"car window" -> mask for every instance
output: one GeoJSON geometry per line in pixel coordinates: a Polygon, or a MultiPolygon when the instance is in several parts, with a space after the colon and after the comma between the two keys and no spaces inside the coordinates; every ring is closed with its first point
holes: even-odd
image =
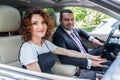
{"type": "Polygon", "coordinates": [[[96,10],[83,7],[66,7],[64,8],[69,9],[73,11],[74,15],[75,23],[74,27],[78,27],[86,31],[87,32],[92,32],[90,31],[94,30],[94,28],[98,27],[98,28],[105,24],[107,22],[102,20],[107,18],[111,17],[103,13],[96,10]]]}
{"type": "Polygon", "coordinates": [[[106,21],[102,21],[95,29],[101,28],[103,26],[108,22],[106,21]]]}

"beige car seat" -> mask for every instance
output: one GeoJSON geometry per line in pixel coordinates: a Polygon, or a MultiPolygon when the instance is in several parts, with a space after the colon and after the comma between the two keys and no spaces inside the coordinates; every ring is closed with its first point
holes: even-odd
{"type": "MultiPolygon", "coordinates": [[[[4,36],[0,36],[0,63],[7,64],[13,66],[21,67],[20,66],[20,65],[18,61],[18,57],[19,49],[21,44],[21,40],[20,35],[8,35],[4,36]]],[[[16,31],[19,27],[20,21],[20,14],[18,10],[12,7],[4,5],[0,5],[0,34],[2,34],[4,32],[16,31]]]]}

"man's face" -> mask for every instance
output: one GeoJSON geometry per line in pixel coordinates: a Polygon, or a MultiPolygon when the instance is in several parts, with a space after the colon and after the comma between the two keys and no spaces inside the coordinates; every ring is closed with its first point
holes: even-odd
{"type": "Polygon", "coordinates": [[[61,24],[64,29],[71,30],[73,28],[74,24],[74,17],[73,13],[63,13],[62,18],[60,21],[61,24]]]}

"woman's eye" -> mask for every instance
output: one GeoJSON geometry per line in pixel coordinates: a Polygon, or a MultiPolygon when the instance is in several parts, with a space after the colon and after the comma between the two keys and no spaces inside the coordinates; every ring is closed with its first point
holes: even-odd
{"type": "Polygon", "coordinates": [[[42,24],[46,24],[45,20],[44,22],[43,20],[42,24]]]}
{"type": "Polygon", "coordinates": [[[36,25],[37,23],[38,22],[34,22],[33,24],[32,22],[32,25],[36,25]]]}
{"type": "Polygon", "coordinates": [[[47,23],[44,21],[42,22],[33,22],[32,25],[36,25],[40,24],[45,25],[47,23]]]}

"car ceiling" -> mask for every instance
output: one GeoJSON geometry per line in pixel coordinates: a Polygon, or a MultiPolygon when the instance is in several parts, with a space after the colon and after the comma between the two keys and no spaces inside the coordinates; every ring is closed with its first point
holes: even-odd
{"type": "Polygon", "coordinates": [[[87,0],[83,1],[85,0],[0,0],[1,5],[3,3],[4,4],[11,5],[17,7],[18,7],[18,8],[23,6],[24,7],[46,7],[44,8],[49,7],[55,8],[58,7],[72,6],[90,6],[91,4],[94,5],[87,0]]]}
{"type": "MultiPolygon", "coordinates": [[[[99,5],[100,6],[104,7],[104,8],[106,8],[106,10],[107,10],[105,13],[112,16],[111,14],[114,14],[113,18],[114,17],[120,20],[120,16],[119,15],[120,15],[120,0],[88,0],[93,2],[99,5]],[[115,16],[116,14],[117,16],[115,16]],[[107,11],[108,11],[108,12],[107,11]]],[[[103,10],[103,11],[105,11],[103,10]]],[[[104,13],[104,12],[103,13],[104,13]]]]}
{"type": "Polygon", "coordinates": [[[72,6],[81,7],[91,8],[92,9],[97,10],[104,13],[116,18],[120,20],[120,3],[119,3],[115,1],[120,1],[118,0],[0,0],[0,4],[4,4],[9,5],[15,7],[20,10],[21,10],[32,7],[38,7],[49,8],[53,8],[57,11],[58,11],[67,6],[71,6],[72,8],[72,6]]]}

